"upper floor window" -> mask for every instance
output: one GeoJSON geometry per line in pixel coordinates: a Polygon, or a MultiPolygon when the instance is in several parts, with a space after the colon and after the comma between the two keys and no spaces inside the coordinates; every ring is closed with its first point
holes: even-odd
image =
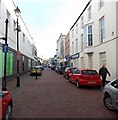
{"type": "Polygon", "coordinates": [[[104,0],[99,0],[99,9],[104,6],[104,0]]]}
{"type": "Polygon", "coordinates": [[[74,29],[72,29],[72,37],[74,37],[74,29]]]}
{"type": "Polygon", "coordinates": [[[23,32],[23,42],[25,42],[25,34],[23,32]]]}
{"type": "Polygon", "coordinates": [[[88,9],[88,20],[90,20],[92,16],[91,11],[91,5],[88,9]]]}
{"type": "Polygon", "coordinates": [[[93,41],[92,30],[92,25],[89,25],[85,27],[84,30],[84,42],[83,43],[84,47],[91,46],[93,45],[93,41]]]}
{"type": "Polygon", "coordinates": [[[1,0],[0,1],[0,19],[1,17],[1,0]]]}
{"type": "Polygon", "coordinates": [[[92,25],[91,25],[89,26],[88,27],[88,46],[92,46],[93,45],[92,34],[92,25]]]}
{"type": "Polygon", "coordinates": [[[83,34],[81,34],[81,35],[81,50],[83,50],[84,46],[83,41],[84,43],[83,34]]]}
{"type": "Polygon", "coordinates": [[[84,25],[84,17],[82,15],[81,20],[81,27],[85,26],[84,25]]]}
{"type": "Polygon", "coordinates": [[[76,39],[76,52],[78,52],[78,39],[76,39]]]}
{"type": "Polygon", "coordinates": [[[78,32],[78,24],[76,24],[76,35],[78,32]]]}
{"type": "Polygon", "coordinates": [[[74,42],[72,42],[72,54],[74,54],[74,42]]]}
{"type": "Polygon", "coordinates": [[[14,19],[13,21],[13,29],[15,32],[16,28],[16,23],[14,19]]]}
{"type": "Polygon", "coordinates": [[[8,10],[5,12],[7,12],[6,15],[7,13],[7,18],[9,22],[9,27],[10,25],[10,14],[8,10]]]}
{"type": "Polygon", "coordinates": [[[102,17],[99,22],[100,22],[100,43],[103,43],[105,39],[105,19],[106,18],[102,17]]]}

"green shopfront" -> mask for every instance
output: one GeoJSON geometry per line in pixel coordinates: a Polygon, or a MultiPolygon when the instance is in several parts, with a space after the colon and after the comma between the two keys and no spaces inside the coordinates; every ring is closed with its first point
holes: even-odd
{"type": "MultiPolygon", "coordinates": [[[[8,52],[7,55],[7,66],[6,67],[7,71],[6,75],[9,76],[13,74],[13,67],[14,63],[13,65],[14,61],[14,56],[13,52],[8,52]]],[[[0,48],[0,77],[1,79],[4,75],[4,54],[0,48]]]]}

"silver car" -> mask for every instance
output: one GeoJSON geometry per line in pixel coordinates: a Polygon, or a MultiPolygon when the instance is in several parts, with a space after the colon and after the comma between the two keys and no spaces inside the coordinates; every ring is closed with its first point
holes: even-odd
{"type": "Polygon", "coordinates": [[[112,81],[105,86],[103,92],[104,92],[103,97],[103,101],[105,106],[109,109],[115,111],[113,110],[118,110],[118,79],[116,79],[112,81]]]}

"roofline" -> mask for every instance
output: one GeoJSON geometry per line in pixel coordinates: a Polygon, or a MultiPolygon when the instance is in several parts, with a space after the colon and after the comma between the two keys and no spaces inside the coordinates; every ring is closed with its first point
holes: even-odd
{"type": "Polygon", "coordinates": [[[80,18],[89,5],[90,4],[92,0],[90,0],[85,7],[75,22],[70,29],[71,30],[80,18]]]}

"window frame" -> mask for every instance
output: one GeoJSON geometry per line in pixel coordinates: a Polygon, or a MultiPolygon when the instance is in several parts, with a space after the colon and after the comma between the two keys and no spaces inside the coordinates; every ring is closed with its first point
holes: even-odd
{"type": "Polygon", "coordinates": [[[105,40],[105,16],[102,16],[99,20],[99,29],[100,33],[99,34],[100,40],[100,44],[104,42],[105,40]]]}

